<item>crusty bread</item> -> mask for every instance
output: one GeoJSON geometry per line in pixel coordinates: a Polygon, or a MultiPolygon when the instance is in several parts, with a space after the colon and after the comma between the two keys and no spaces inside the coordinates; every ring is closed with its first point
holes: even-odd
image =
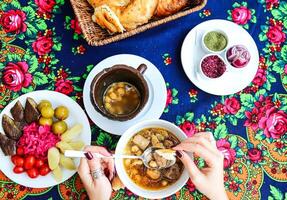
{"type": "Polygon", "coordinates": [[[155,16],[159,17],[163,17],[171,15],[176,13],[180,10],[184,8],[189,4],[191,0],[159,0],[157,8],[155,12],[155,16]]]}
{"type": "Polygon", "coordinates": [[[106,5],[102,5],[102,6],[97,7],[94,9],[94,13],[91,19],[103,28],[107,29],[110,33],[114,33],[118,32],[122,33],[124,30],[124,28],[121,23],[118,17],[114,12],[114,11],[110,9],[111,8],[106,5]]]}

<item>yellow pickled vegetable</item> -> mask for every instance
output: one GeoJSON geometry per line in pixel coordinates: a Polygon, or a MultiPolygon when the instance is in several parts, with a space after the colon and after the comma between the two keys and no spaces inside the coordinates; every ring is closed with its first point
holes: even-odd
{"type": "Polygon", "coordinates": [[[53,170],[59,165],[60,158],[60,154],[59,150],[55,147],[53,147],[49,149],[48,152],[48,164],[50,169],[53,170]]]}
{"type": "Polygon", "coordinates": [[[58,166],[53,170],[52,171],[52,172],[56,181],[58,182],[61,181],[63,177],[61,168],[58,166]]]}
{"type": "Polygon", "coordinates": [[[70,142],[71,141],[78,136],[79,136],[83,128],[84,127],[80,124],[77,124],[75,125],[64,133],[64,134],[61,135],[61,140],[66,142],[70,142]]]}
{"type": "Polygon", "coordinates": [[[76,167],[73,160],[70,158],[66,157],[62,154],[60,154],[60,165],[69,170],[75,170],[76,168],[76,167]]]}
{"type": "Polygon", "coordinates": [[[58,147],[63,154],[64,154],[66,150],[74,150],[68,143],[64,141],[61,141],[57,143],[56,146],[57,147],[58,147]]]}

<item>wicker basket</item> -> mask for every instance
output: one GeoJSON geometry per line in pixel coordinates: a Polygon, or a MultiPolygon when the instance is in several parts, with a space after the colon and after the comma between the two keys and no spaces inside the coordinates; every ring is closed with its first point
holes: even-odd
{"type": "Polygon", "coordinates": [[[89,4],[86,0],[70,0],[72,6],[78,19],[79,24],[82,29],[83,34],[89,45],[95,46],[99,46],[107,44],[118,41],[136,34],[168,22],[202,9],[206,5],[207,0],[193,0],[193,3],[187,8],[173,15],[160,19],[156,19],[150,20],[150,22],[141,26],[140,26],[135,29],[118,34],[111,35],[105,30],[92,21],[93,8],[89,4]]]}

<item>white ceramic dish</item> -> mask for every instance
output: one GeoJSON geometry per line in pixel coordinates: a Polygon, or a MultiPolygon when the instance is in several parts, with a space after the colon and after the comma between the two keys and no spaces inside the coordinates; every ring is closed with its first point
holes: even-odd
{"type": "Polygon", "coordinates": [[[150,62],[144,58],[135,55],[125,54],[121,54],[106,58],[95,66],[88,76],[84,86],[83,95],[84,105],[87,112],[92,121],[99,127],[103,130],[116,135],[121,135],[130,127],[139,122],[143,120],[152,119],[159,119],[163,112],[165,107],[167,94],[165,82],[161,74],[157,68],[150,62]],[[147,65],[147,69],[144,74],[144,78],[145,78],[148,84],[149,92],[149,98],[145,106],[141,112],[137,116],[130,120],[126,121],[118,121],[109,119],[100,114],[93,106],[91,101],[90,94],[90,86],[94,77],[100,72],[104,69],[112,66],[118,64],[124,64],[136,68],[143,63],[147,65]]]}
{"type": "MultiPolygon", "coordinates": [[[[183,43],[181,51],[181,59],[184,70],[189,79],[199,88],[204,91],[211,94],[218,95],[227,95],[232,94],[238,92],[248,86],[255,76],[258,68],[259,62],[259,56],[257,47],[253,39],[249,33],[241,27],[234,23],[229,21],[223,20],[209,20],[198,25],[191,30],[187,35],[183,43]],[[232,46],[234,45],[241,44],[247,47],[251,55],[251,59],[248,65],[240,70],[231,70],[225,73],[218,79],[203,79],[199,74],[198,68],[201,59],[206,53],[202,48],[200,44],[201,39],[202,35],[208,30],[218,29],[219,26],[228,36],[229,40],[228,46],[232,46]]],[[[224,57],[223,52],[222,51],[221,56],[224,57]]]]}
{"type": "MultiPolygon", "coordinates": [[[[0,121],[2,125],[2,115],[6,114],[11,117],[10,110],[18,100],[19,100],[24,107],[27,97],[31,97],[38,103],[42,100],[49,100],[52,104],[53,108],[62,105],[66,105],[69,109],[69,117],[65,120],[69,128],[77,123],[81,123],[83,126],[83,130],[79,138],[79,139],[83,140],[86,145],[91,145],[91,132],[89,122],[87,117],[85,113],[82,109],[74,100],[63,94],[57,92],[45,90],[40,90],[25,94],[14,100],[6,106],[0,115],[0,121]]],[[[56,181],[51,173],[45,176],[39,176],[35,179],[30,179],[26,173],[19,174],[15,174],[13,171],[14,165],[11,161],[11,156],[4,156],[2,150],[0,150],[0,160],[1,158],[0,170],[10,179],[14,182],[27,187],[36,188],[40,188],[51,187],[59,184],[65,181],[71,177],[76,173],[76,170],[67,170],[62,168],[63,175],[63,179],[59,182],[56,181]]],[[[79,164],[80,159],[75,159],[76,166],[80,165],[79,164]]],[[[0,132],[4,133],[2,126],[0,128],[0,132]]]]}
{"type": "MultiPolygon", "coordinates": [[[[115,159],[116,169],[120,179],[127,188],[134,193],[142,197],[149,199],[161,199],[169,196],[175,193],[179,190],[185,185],[189,178],[187,170],[185,168],[179,180],[172,185],[164,189],[155,191],[147,190],[143,189],[134,183],[128,176],[124,168],[123,159],[115,159]]],[[[146,120],[148,121],[143,121],[129,128],[121,137],[117,145],[115,153],[117,155],[123,154],[127,144],[130,139],[139,131],[146,128],[157,127],[166,129],[173,133],[180,141],[184,141],[187,137],[182,130],[173,124],[169,122],[162,120],[146,120]]]]}
{"type": "Polygon", "coordinates": [[[207,53],[218,54],[219,54],[225,51],[229,45],[229,40],[228,36],[223,30],[219,29],[215,29],[213,30],[207,30],[203,35],[201,39],[201,43],[202,47],[207,53]],[[214,51],[210,49],[205,45],[204,40],[205,36],[209,33],[211,32],[213,31],[223,34],[227,41],[227,43],[224,49],[223,49],[219,51],[214,51]]]}

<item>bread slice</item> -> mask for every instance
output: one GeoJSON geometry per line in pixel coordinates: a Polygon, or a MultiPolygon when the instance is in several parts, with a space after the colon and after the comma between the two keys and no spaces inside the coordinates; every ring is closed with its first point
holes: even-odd
{"type": "Polygon", "coordinates": [[[105,29],[110,33],[112,34],[115,33],[123,33],[125,30],[120,21],[118,17],[110,7],[106,5],[102,5],[102,6],[97,7],[94,9],[94,13],[92,17],[92,20],[100,26],[105,29]]]}

